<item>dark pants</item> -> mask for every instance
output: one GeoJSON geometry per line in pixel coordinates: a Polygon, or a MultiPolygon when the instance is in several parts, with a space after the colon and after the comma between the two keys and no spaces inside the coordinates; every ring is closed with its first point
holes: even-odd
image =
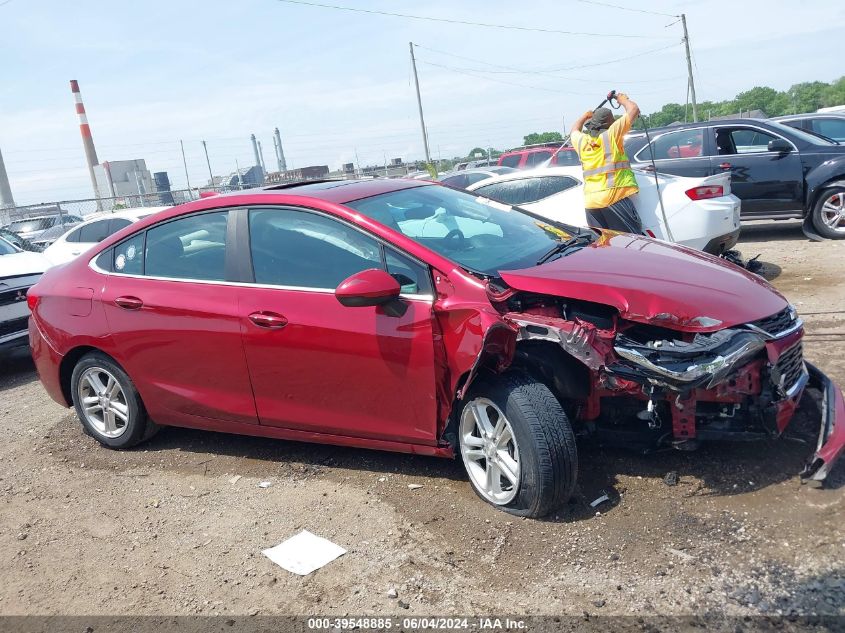
{"type": "Polygon", "coordinates": [[[625,198],[607,207],[591,209],[586,209],[588,224],[595,227],[636,234],[643,234],[642,222],[630,198],[625,198]]]}

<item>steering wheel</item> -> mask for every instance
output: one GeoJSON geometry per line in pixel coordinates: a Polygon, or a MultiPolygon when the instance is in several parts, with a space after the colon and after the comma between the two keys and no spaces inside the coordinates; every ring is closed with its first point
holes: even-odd
{"type": "Polygon", "coordinates": [[[453,239],[457,238],[460,242],[459,248],[463,248],[466,243],[466,238],[460,229],[456,228],[449,231],[443,239],[453,239]]]}

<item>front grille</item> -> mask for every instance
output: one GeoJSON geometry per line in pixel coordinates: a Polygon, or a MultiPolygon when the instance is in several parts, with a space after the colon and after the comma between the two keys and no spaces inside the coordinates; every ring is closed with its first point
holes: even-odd
{"type": "Polygon", "coordinates": [[[773,370],[773,379],[776,384],[786,391],[790,388],[800,379],[804,372],[803,351],[801,341],[784,351],[779,358],[773,370]]]}
{"type": "Polygon", "coordinates": [[[794,312],[790,306],[771,316],[751,322],[749,325],[751,325],[761,329],[772,336],[776,336],[792,327],[795,323],[794,312]]]}
{"type": "Polygon", "coordinates": [[[26,301],[26,294],[30,287],[23,287],[21,288],[17,288],[10,290],[0,291],[0,307],[26,301]]]}
{"type": "Polygon", "coordinates": [[[28,322],[27,324],[28,317],[24,316],[19,318],[14,319],[0,323],[0,337],[19,332],[26,331],[28,327],[28,322]]]}

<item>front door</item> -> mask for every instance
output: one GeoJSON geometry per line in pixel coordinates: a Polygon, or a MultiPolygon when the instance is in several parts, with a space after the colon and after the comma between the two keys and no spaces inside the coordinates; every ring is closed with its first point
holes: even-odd
{"type": "Polygon", "coordinates": [[[320,433],[426,444],[437,443],[431,281],[427,267],[340,220],[312,211],[263,207],[249,211],[249,243],[254,284],[241,287],[238,301],[244,342],[260,424],[320,433]],[[370,268],[384,268],[401,282],[405,310],[401,316],[392,316],[380,307],[344,308],[334,296],[334,289],[348,276],[370,268]]]}
{"type": "Polygon", "coordinates": [[[800,216],[803,205],[803,175],[801,162],[797,149],[787,153],[768,151],[768,142],[783,138],[756,127],[739,125],[712,127],[715,149],[710,159],[711,174],[731,171],[731,192],[742,200],[741,212],[744,219],[752,219],[756,216],[789,215],[793,212],[800,216]]]}
{"type": "Polygon", "coordinates": [[[153,419],[163,422],[191,424],[191,419],[200,418],[255,424],[257,420],[241,338],[236,286],[226,284],[227,228],[227,210],[192,215],[156,225],[121,242],[111,250],[110,274],[102,290],[102,301],[113,341],[119,351],[119,361],[135,383],[153,419]]]}

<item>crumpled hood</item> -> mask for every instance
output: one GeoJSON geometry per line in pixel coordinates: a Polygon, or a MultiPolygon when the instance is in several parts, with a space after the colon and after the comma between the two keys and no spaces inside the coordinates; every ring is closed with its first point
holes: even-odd
{"type": "Polygon", "coordinates": [[[707,332],[737,325],[770,316],[784,309],[788,304],[784,297],[761,278],[712,256],[677,245],[648,238],[607,231],[591,245],[537,267],[500,272],[502,278],[510,287],[521,291],[590,301],[615,307],[623,318],[684,331],[707,332]]]}
{"type": "Polygon", "coordinates": [[[22,275],[42,273],[50,267],[52,263],[41,253],[23,251],[22,252],[4,255],[0,255],[0,278],[22,275]]]}

